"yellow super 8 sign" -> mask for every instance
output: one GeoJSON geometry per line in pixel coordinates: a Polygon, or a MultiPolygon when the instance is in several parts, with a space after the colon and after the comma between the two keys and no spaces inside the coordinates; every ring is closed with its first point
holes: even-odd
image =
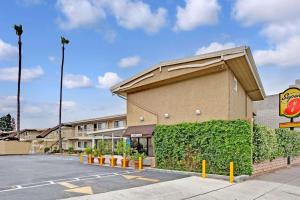
{"type": "Polygon", "coordinates": [[[290,118],[298,117],[300,114],[300,89],[298,88],[290,88],[279,94],[279,114],[280,116],[284,116],[290,118]]]}

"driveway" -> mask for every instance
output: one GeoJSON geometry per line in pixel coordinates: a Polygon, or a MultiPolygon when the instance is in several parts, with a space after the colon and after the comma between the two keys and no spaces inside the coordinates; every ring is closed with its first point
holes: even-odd
{"type": "Polygon", "coordinates": [[[0,156],[0,199],[18,200],[19,199],[45,200],[56,199],[90,200],[101,199],[141,199],[145,200],[156,199],[190,199],[194,200],[201,199],[263,199],[300,199],[300,166],[295,166],[253,178],[245,182],[236,184],[231,184],[227,181],[211,179],[203,179],[197,176],[193,176],[157,171],[148,169],[141,171],[130,169],[103,167],[96,165],[91,166],[84,164],[80,164],[77,157],[46,155],[33,155],[31,156],[0,156]]]}
{"type": "Polygon", "coordinates": [[[128,169],[104,167],[97,165],[92,166],[84,164],[79,164],[79,157],[47,155],[31,155],[27,156],[0,156],[0,199],[19,200],[29,199],[34,200],[42,200],[59,199],[84,195],[102,193],[118,190],[136,187],[188,177],[186,175],[174,174],[152,171],[145,170],[139,171],[132,169],[128,169]]]}

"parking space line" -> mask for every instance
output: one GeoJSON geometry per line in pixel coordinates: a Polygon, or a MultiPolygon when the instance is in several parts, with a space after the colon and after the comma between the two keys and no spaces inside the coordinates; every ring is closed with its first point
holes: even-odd
{"type": "Polygon", "coordinates": [[[67,182],[59,182],[58,184],[71,189],[73,188],[77,188],[78,186],[75,185],[67,182]]]}
{"type": "Polygon", "coordinates": [[[123,174],[128,174],[138,172],[140,171],[130,170],[131,171],[126,170],[128,171],[121,171],[117,173],[116,172],[101,174],[92,175],[80,177],[68,178],[53,180],[40,182],[34,183],[26,183],[28,184],[19,185],[9,186],[2,190],[0,188],[0,193],[26,189],[30,189],[31,188],[47,186],[56,184],[61,185],[62,182],[65,182],[62,184],[71,184],[72,182],[76,182],[85,180],[98,179],[106,178],[107,177],[120,176],[123,174]]]}

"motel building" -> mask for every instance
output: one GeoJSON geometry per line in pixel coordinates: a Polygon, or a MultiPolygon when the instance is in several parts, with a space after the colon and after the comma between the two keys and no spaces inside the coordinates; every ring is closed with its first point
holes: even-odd
{"type": "Polygon", "coordinates": [[[82,120],[68,123],[73,126],[74,133],[74,137],[68,138],[69,146],[73,146],[75,150],[79,150],[84,151],[85,148],[90,147],[98,146],[98,140],[110,140],[112,143],[112,151],[116,148],[117,143],[122,140],[122,136],[126,128],[126,114],[117,114],[119,115],[114,115],[101,117],[92,119],[82,120]]]}
{"type": "Polygon", "coordinates": [[[252,122],[254,114],[253,109],[253,101],[264,100],[265,94],[250,48],[245,46],[220,51],[177,60],[162,62],[116,85],[111,88],[112,93],[126,100],[127,104],[127,128],[123,135],[133,143],[138,143],[149,156],[153,156],[153,142],[152,138],[155,125],[160,124],[170,125],[185,122],[199,122],[211,120],[227,120],[242,119],[252,122]]]}

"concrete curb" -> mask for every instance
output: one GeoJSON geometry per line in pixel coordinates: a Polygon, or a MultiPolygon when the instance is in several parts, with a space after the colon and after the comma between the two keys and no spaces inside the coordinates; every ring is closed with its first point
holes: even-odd
{"type": "MultiPolygon", "coordinates": [[[[202,175],[201,173],[197,172],[182,171],[178,170],[158,169],[160,168],[146,168],[144,169],[155,171],[159,171],[169,173],[173,173],[187,175],[197,176],[201,177],[202,175]]],[[[206,177],[209,178],[221,180],[224,180],[229,181],[229,176],[224,175],[210,174],[206,174],[206,177]]],[[[234,182],[237,183],[243,182],[249,179],[251,177],[248,175],[241,175],[239,176],[235,176],[234,178],[234,182]]]]}

